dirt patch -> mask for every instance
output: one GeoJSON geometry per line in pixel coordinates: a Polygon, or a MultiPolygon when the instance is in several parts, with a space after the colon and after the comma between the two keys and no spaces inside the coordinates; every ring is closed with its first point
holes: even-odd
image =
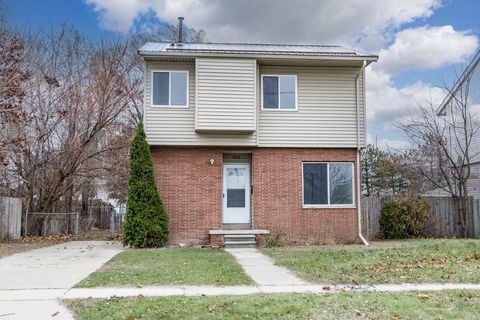
{"type": "Polygon", "coordinates": [[[81,234],[75,239],[78,240],[85,241],[94,240],[111,240],[110,233],[111,232],[107,229],[102,229],[92,228],[92,229],[81,234]]]}

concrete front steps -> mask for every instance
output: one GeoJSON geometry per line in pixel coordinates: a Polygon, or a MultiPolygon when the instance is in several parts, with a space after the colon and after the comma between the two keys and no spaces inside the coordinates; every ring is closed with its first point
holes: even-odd
{"type": "Polygon", "coordinates": [[[269,234],[269,230],[257,229],[243,229],[239,230],[219,229],[209,230],[210,240],[210,245],[213,247],[240,248],[252,248],[256,247],[257,241],[257,236],[269,234]]]}
{"type": "Polygon", "coordinates": [[[256,236],[253,234],[233,234],[229,235],[224,235],[224,247],[227,248],[255,248],[256,246],[256,236]]]}

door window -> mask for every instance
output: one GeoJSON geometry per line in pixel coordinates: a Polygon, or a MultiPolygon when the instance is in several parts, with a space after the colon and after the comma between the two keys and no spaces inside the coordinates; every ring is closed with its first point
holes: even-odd
{"type": "Polygon", "coordinates": [[[227,208],[245,208],[245,192],[246,168],[227,168],[227,208]]]}

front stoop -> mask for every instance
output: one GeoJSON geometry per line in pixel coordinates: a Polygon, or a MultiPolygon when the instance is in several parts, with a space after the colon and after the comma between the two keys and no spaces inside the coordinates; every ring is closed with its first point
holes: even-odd
{"type": "Polygon", "coordinates": [[[233,230],[218,229],[209,231],[210,239],[210,247],[243,248],[249,248],[256,247],[257,243],[257,236],[262,235],[266,235],[270,231],[262,229],[238,230],[233,230]]]}
{"type": "Polygon", "coordinates": [[[224,244],[225,248],[252,248],[256,247],[256,236],[253,234],[238,234],[234,235],[224,235],[224,244]]]}

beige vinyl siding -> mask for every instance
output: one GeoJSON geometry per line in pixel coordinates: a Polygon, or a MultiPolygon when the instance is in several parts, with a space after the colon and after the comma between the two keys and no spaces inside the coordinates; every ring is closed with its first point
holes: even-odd
{"type": "Polygon", "coordinates": [[[196,90],[196,131],[216,131],[253,132],[255,129],[255,91],[256,60],[244,59],[196,58],[196,90]]]}
{"type": "MultiPolygon", "coordinates": [[[[360,69],[356,68],[289,67],[260,66],[259,75],[266,74],[290,74],[297,75],[297,111],[277,110],[259,110],[258,133],[259,147],[357,147],[357,119],[355,78],[360,69]]],[[[365,119],[363,85],[363,75],[359,76],[359,95],[361,144],[365,144],[365,119]]],[[[259,95],[261,91],[259,87],[259,95]]]]}
{"type": "Polygon", "coordinates": [[[255,133],[251,134],[238,135],[232,134],[199,134],[195,132],[195,62],[174,62],[146,61],[145,91],[145,101],[144,116],[145,128],[148,142],[152,145],[207,145],[230,146],[254,146],[256,143],[255,133]],[[154,70],[182,70],[189,71],[189,104],[188,108],[163,107],[151,107],[151,72],[154,70]]]}
{"type": "Polygon", "coordinates": [[[363,70],[361,75],[360,75],[358,79],[359,81],[359,111],[360,119],[359,123],[360,127],[360,141],[361,147],[366,147],[367,143],[367,130],[366,107],[366,103],[365,94],[366,90],[365,85],[365,70],[363,70]]]}
{"type": "MultiPolygon", "coordinates": [[[[252,126],[258,129],[252,133],[228,134],[224,132],[210,133],[195,133],[195,88],[196,68],[194,60],[190,62],[177,62],[147,61],[145,82],[145,123],[147,138],[151,145],[208,145],[231,146],[294,147],[357,147],[357,130],[355,77],[360,68],[294,67],[264,66],[254,63],[253,69],[256,74],[257,82],[252,84],[257,92],[253,97],[253,108],[248,107],[245,117],[252,120],[252,126]],[[151,70],[184,70],[189,72],[189,108],[159,107],[151,107],[151,70]],[[273,110],[261,110],[261,90],[260,75],[267,74],[292,74],[297,76],[297,111],[273,110]]],[[[359,88],[361,143],[365,144],[365,136],[364,75],[359,76],[359,88]]],[[[217,121],[214,128],[221,128],[217,121]]],[[[204,113],[216,115],[214,111],[204,113]]],[[[235,129],[247,127],[243,125],[235,129]]]]}

